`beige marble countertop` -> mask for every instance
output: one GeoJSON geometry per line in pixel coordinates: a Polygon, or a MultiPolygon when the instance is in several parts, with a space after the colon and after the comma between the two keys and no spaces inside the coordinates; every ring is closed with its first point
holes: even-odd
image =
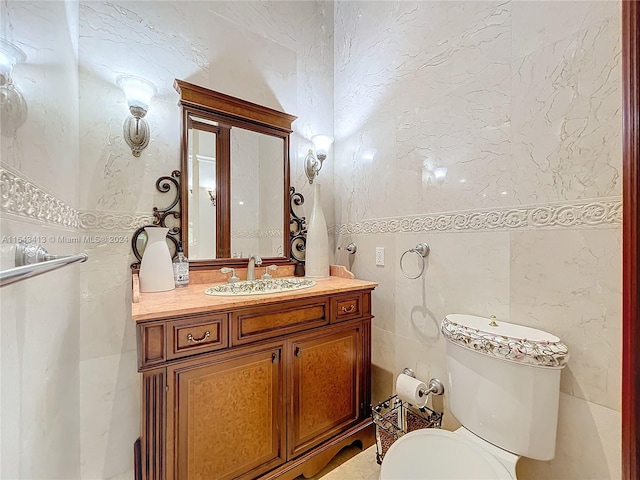
{"type": "Polygon", "coordinates": [[[205,294],[204,291],[211,286],[226,282],[204,283],[193,283],[186,287],[165,292],[149,293],[139,293],[139,302],[132,304],[132,319],[137,322],[200,313],[215,312],[268,304],[291,300],[309,298],[346,292],[372,289],[376,287],[377,283],[361,280],[331,276],[326,278],[314,278],[316,285],[301,290],[263,295],[231,296],[214,296],[205,294]]]}

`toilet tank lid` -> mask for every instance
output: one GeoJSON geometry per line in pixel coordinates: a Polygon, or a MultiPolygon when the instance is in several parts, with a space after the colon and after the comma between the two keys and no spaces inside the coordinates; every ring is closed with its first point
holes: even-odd
{"type": "Polygon", "coordinates": [[[477,316],[461,314],[447,314],[443,320],[441,326],[441,331],[448,341],[479,353],[516,363],[548,368],[563,368],[569,359],[568,347],[557,337],[547,332],[524,326],[496,320],[497,326],[491,325],[492,319],[477,316]]]}

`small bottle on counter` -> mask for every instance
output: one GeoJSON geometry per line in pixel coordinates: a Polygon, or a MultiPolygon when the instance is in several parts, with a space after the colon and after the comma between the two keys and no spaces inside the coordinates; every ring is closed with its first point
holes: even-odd
{"type": "Polygon", "coordinates": [[[189,282],[189,267],[188,258],[184,255],[181,241],[179,242],[178,247],[177,257],[173,261],[173,269],[174,275],[175,287],[184,287],[188,286],[189,282]]]}

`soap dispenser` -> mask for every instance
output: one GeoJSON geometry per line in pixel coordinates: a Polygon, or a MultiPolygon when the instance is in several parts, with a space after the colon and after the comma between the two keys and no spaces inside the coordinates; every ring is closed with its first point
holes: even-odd
{"type": "Polygon", "coordinates": [[[175,286],[178,287],[184,287],[188,286],[189,282],[189,267],[188,258],[184,255],[181,241],[178,245],[177,257],[173,261],[173,266],[175,286]]]}

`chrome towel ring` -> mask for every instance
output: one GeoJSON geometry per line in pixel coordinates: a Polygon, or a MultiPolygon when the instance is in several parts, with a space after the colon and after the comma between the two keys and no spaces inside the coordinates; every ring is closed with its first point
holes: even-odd
{"type": "Polygon", "coordinates": [[[403,253],[400,259],[400,268],[402,273],[406,278],[411,279],[416,279],[420,277],[424,273],[425,263],[425,257],[429,255],[430,251],[430,247],[425,243],[417,243],[416,247],[408,250],[403,253]],[[421,266],[420,271],[417,276],[412,277],[407,274],[404,269],[403,264],[403,259],[407,253],[415,253],[420,258],[421,262],[421,266]]]}

